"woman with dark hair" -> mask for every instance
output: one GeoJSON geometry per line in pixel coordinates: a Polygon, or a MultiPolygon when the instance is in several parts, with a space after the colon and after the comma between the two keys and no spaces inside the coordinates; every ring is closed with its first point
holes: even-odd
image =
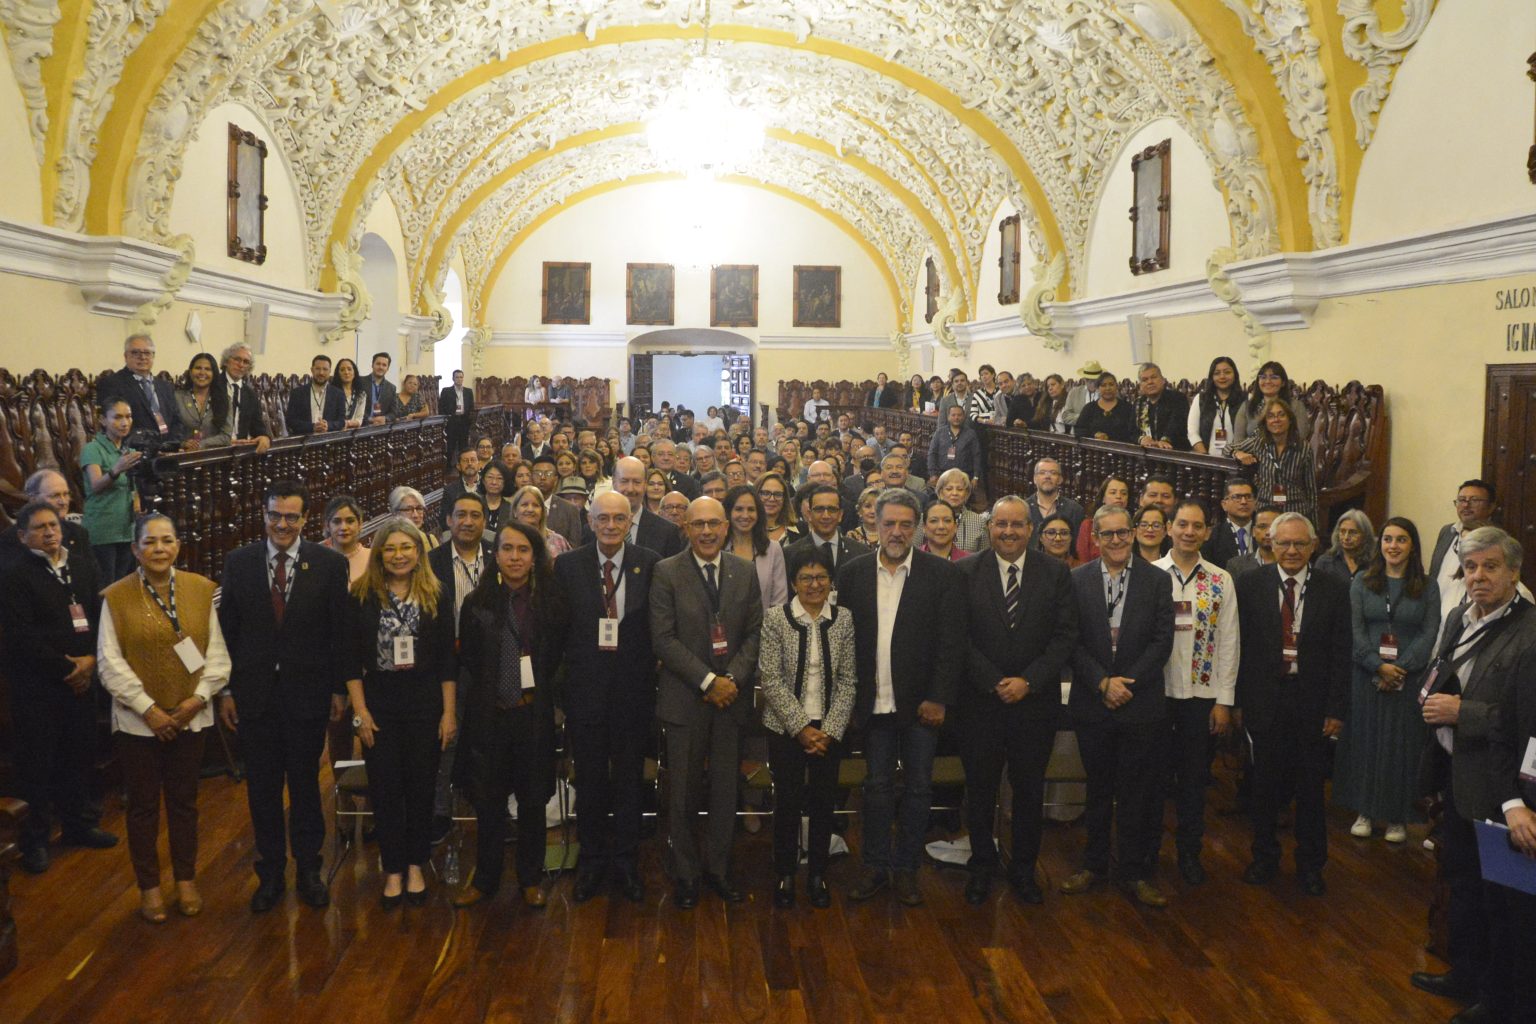
{"type": "Polygon", "coordinates": [[[907,411],[919,413],[923,412],[926,399],[926,388],[922,374],[913,374],[909,381],[905,391],[903,406],[907,411]]]}
{"type": "Polygon", "coordinates": [[[85,498],[82,521],[91,539],[93,553],[99,566],[101,583],[115,582],[133,570],[133,520],[140,510],[140,500],[130,472],[143,459],[143,451],[128,448],[127,440],[132,430],[132,410],[125,398],[109,397],[100,411],[99,432],[82,450],[79,461],[85,498]]]}
{"type": "MultiPolygon", "coordinates": [[[[580,450],[578,457],[578,474],[582,479],[586,487],[589,502],[598,495],[612,490],[611,474],[605,469],[605,457],[594,447],[580,450]]],[[[596,441],[596,445],[602,445],[603,441],[596,441]]]]}
{"type": "Polygon", "coordinates": [[[231,440],[229,430],[229,395],[225,388],[212,386],[218,375],[218,364],[211,354],[204,352],[193,355],[186,370],[176,383],[177,414],[183,425],[187,441],[184,446],[187,451],[228,446],[231,440]]]}
{"type": "Polygon", "coordinates": [[[799,528],[788,486],[784,478],[775,473],[767,473],[757,482],[756,490],[761,501],[764,525],[769,540],[786,546],[803,536],[803,531],[799,528]]]}
{"type": "Polygon", "coordinates": [[[482,469],[480,478],[481,492],[486,507],[485,530],[487,534],[494,535],[501,522],[511,517],[511,505],[507,496],[509,491],[508,485],[512,478],[512,471],[504,464],[498,460],[493,461],[482,469]]]}
{"type": "Polygon", "coordinates": [[[324,535],[323,545],[343,555],[349,563],[349,585],[354,584],[366,574],[369,563],[369,549],[361,543],[361,534],[364,518],[360,505],[356,499],[349,495],[338,495],[329,502],[324,511],[323,523],[324,535]]]}
{"type": "Polygon", "coordinates": [[[565,612],[541,532],[523,523],[511,520],[496,532],[493,548],[496,572],[485,572],[460,611],[462,740],[455,766],[455,784],[469,796],[477,814],[477,861],[471,882],[453,899],[456,907],[469,907],[497,893],[504,865],[508,795],[517,797],[516,873],[525,904],[542,908],[547,902],[540,884],[545,854],[545,806],[555,790],[555,724],[551,687],[561,659],[560,631],[565,612]]]}
{"type": "Polygon", "coordinates": [[[1425,727],[1417,700],[1418,676],[1427,667],[1440,623],[1440,597],[1436,583],[1425,573],[1417,528],[1409,518],[1392,517],[1382,529],[1378,556],[1351,584],[1354,664],[1349,717],[1337,750],[1334,797],[1338,803],[1358,813],[1350,834],[1363,839],[1371,836],[1374,820],[1387,823],[1385,839],[1393,844],[1406,841],[1405,823],[1419,820],[1414,801],[1419,758],[1425,741],[1425,727]]]}
{"type": "Polygon", "coordinates": [[[1210,364],[1205,386],[1201,391],[1196,402],[1192,403],[1187,423],[1189,441],[1194,452],[1222,456],[1230,444],[1237,439],[1236,424],[1243,401],[1242,385],[1236,364],[1230,357],[1218,356],[1210,364]]]}
{"type": "MultiPolygon", "coordinates": [[[[1083,563],[1074,554],[1072,538],[1071,522],[1064,516],[1057,514],[1045,517],[1039,528],[1041,550],[1066,564],[1070,570],[1083,563]]],[[[1091,519],[1084,524],[1091,526],[1091,519]]]]}
{"type": "Polygon", "coordinates": [[[1247,394],[1247,399],[1238,409],[1234,428],[1236,441],[1262,436],[1265,431],[1265,409],[1270,399],[1279,398],[1286,402],[1291,411],[1298,437],[1304,440],[1310,438],[1309,417],[1304,403],[1294,393],[1285,367],[1278,361],[1271,360],[1263,363],[1247,394]]]}
{"type": "Polygon", "coordinates": [[[646,513],[660,515],[660,506],[662,500],[669,489],[667,474],[658,468],[651,468],[646,473],[643,503],[646,513]]]}
{"type": "Polygon", "coordinates": [[[356,428],[362,425],[366,397],[358,378],[358,370],[355,362],[349,358],[342,358],[337,360],[334,373],[329,384],[341,391],[343,398],[343,416],[346,428],[356,428]]]}
{"type": "Polygon", "coordinates": [[[1075,549],[1076,557],[1085,563],[1099,557],[1099,547],[1093,536],[1092,513],[1100,507],[1111,505],[1123,508],[1130,508],[1131,484],[1125,479],[1111,475],[1104,478],[1099,488],[1096,503],[1090,510],[1079,528],[1075,549]]]}
{"type": "Polygon", "coordinates": [[[1064,410],[1069,392],[1064,380],[1059,374],[1051,373],[1044,380],[1044,394],[1039,397],[1028,425],[1030,429],[1046,431],[1056,431],[1060,414],[1064,410]]]}
{"type": "Polygon", "coordinates": [[[969,556],[972,552],[961,548],[956,542],[958,519],[956,509],[942,499],[935,499],[928,504],[923,520],[923,540],[919,550],[953,562],[969,556]]]}
{"type": "Polygon", "coordinates": [[[943,378],[937,375],[932,375],[928,382],[928,397],[923,410],[925,414],[936,415],[940,403],[944,397],[946,388],[943,378]]]}
{"type": "Polygon", "coordinates": [[[749,434],[742,434],[737,437],[735,444],[737,455],[745,463],[753,447],[753,440],[749,434]]]}
{"type": "Polygon", "coordinates": [[[1245,465],[1255,466],[1254,489],[1260,504],[1273,504],[1282,511],[1300,512],[1317,524],[1316,474],[1312,452],[1299,435],[1292,404],[1279,397],[1267,399],[1263,410],[1264,434],[1239,440],[1231,448],[1232,456],[1245,465]]]}
{"type": "Polygon", "coordinates": [[[723,503],[729,527],[729,534],[725,549],[753,563],[757,573],[764,608],[784,603],[788,594],[783,547],[768,538],[766,513],[759,492],[749,485],[739,485],[728,490],[723,503]]]}
{"type": "Polygon", "coordinates": [[[1136,444],[1138,434],[1133,405],[1120,400],[1118,379],[1113,373],[1105,372],[1097,378],[1097,400],[1085,406],[1074,427],[1073,433],[1079,438],[1105,440],[1136,444]]]}
{"type": "Polygon", "coordinates": [[[1132,555],[1140,557],[1149,562],[1154,562],[1162,558],[1166,552],[1167,544],[1167,517],[1161,506],[1148,504],[1142,506],[1136,511],[1133,522],[1135,547],[1132,555]]]}

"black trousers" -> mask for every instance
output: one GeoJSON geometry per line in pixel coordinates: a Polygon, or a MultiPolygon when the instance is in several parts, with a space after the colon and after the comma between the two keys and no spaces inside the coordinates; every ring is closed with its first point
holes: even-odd
{"type": "Polygon", "coordinates": [[[437,718],[374,716],[378,727],[372,747],[364,747],[375,830],[382,866],[385,874],[403,874],[408,866],[424,866],[430,857],[430,836],[440,748],[437,718]]]}
{"type": "Polygon", "coordinates": [[[1491,883],[1484,883],[1491,957],[1485,985],[1488,1003],[1495,1012],[1495,1019],[1515,1024],[1536,1024],[1536,958],[1536,896],[1491,883]]]}
{"type": "Polygon", "coordinates": [[[545,860],[545,806],[554,789],[553,720],[549,711],[533,704],[510,709],[494,709],[491,723],[480,731],[476,750],[477,774],[473,788],[477,821],[477,857],[474,886],[491,895],[499,889],[504,867],[508,795],[516,795],[518,803],[516,855],[516,870],[520,887],[538,885],[545,860]]]}
{"type": "MultiPolygon", "coordinates": [[[[773,853],[775,875],[795,875],[799,862],[799,830],[802,814],[810,817],[807,854],[808,872],[813,875],[825,875],[829,861],[841,751],[840,744],[835,742],[825,755],[808,755],[797,738],[770,731],[767,736],[771,769],[774,784],[773,853]]],[[[820,728],[818,719],[810,724],[820,728]]]]}
{"type": "Polygon", "coordinates": [[[1453,977],[1459,982],[1485,994],[1491,954],[1489,939],[1489,915],[1485,898],[1486,887],[1481,875],[1480,857],[1473,822],[1462,815],[1455,802],[1449,774],[1449,756],[1437,745],[1428,756],[1438,759],[1444,772],[1444,811],[1441,830],[1444,845],[1440,861],[1442,877],[1449,889],[1450,899],[1448,910],[1448,956],[1453,977]]]}
{"type": "Polygon", "coordinates": [[[966,816],[972,851],[970,867],[976,870],[994,870],[998,862],[994,823],[1003,771],[1006,766],[1012,792],[1010,877],[1032,881],[1042,837],[1045,774],[1060,719],[1059,705],[1043,715],[1034,710],[987,698],[962,705],[957,716],[961,741],[961,754],[966,780],[966,816]]]}
{"type": "Polygon", "coordinates": [[[1278,864],[1282,853],[1276,833],[1278,815],[1294,794],[1295,806],[1296,868],[1298,872],[1321,871],[1327,860],[1326,812],[1324,794],[1328,741],[1322,734],[1322,719],[1301,712],[1293,703],[1280,705],[1277,718],[1261,731],[1248,729],[1253,755],[1253,777],[1249,801],[1253,828],[1252,857],[1255,862],[1278,864]]]}
{"type": "Polygon", "coordinates": [[[23,851],[46,845],[56,822],[67,835],[82,832],[97,824],[89,805],[88,784],[95,733],[91,692],[76,696],[65,683],[13,678],[10,698],[15,740],[14,768],[18,795],[29,804],[29,812],[21,822],[19,842],[23,851]]]}
{"type": "Polygon", "coordinates": [[[1115,835],[1116,881],[1149,880],[1161,826],[1161,788],[1168,726],[1165,718],[1144,722],[1123,723],[1113,717],[1077,728],[1076,732],[1087,779],[1087,798],[1084,818],[1087,834],[1083,866],[1101,876],[1110,873],[1111,825],[1115,835]]]}
{"type": "Polygon", "coordinates": [[[629,875],[636,871],[640,833],[644,779],[644,752],[652,716],[629,713],[624,709],[616,709],[595,721],[567,719],[567,732],[574,764],[577,834],[580,847],[578,869],[581,873],[604,872],[611,866],[629,875]]]}
{"type": "Polygon", "coordinates": [[[253,825],[257,855],[255,870],[260,880],[283,880],[287,857],[290,849],[298,871],[319,871],[322,862],[321,851],[325,834],[318,780],[320,758],[325,744],[327,718],[297,719],[277,713],[240,717],[238,733],[247,774],[247,798],[253,825]],[[286,787],[289,803],[285,830],[283,802],[286,787]]]}
{"type": "Polygon", "coordinates": [[[1176,844],[1179,855],[1199,855],[1203,843],[1205,799],[1211,752],[1210,715],[1215,702],[1214,698],[1191,697],[1183,699],[1168,699],[1166,703],[1170,716],[1170,743],[1169,762],[1175,774],[1175,804],[1177,816],[1176,844]]]}

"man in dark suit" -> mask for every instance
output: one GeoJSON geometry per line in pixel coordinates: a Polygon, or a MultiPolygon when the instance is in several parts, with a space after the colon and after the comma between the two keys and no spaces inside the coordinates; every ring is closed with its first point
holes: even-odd
{"type": "Polygon", "coordinates": [[[628,499],[631,509],[631,519],[627,538],[629,543],[648,548],[663,558],[668,558],[683,550],[686,544],[678,528],[661,516],[651,513],[644,508],[644,488],[645,466],[640,460],[629,455],[617,460],[612,476],[613,489],[628,499]]]}
{"type": "Polygon", "coordinates": [[[258,887],[250,902],[253,913],[274,908],[284,891],[287,854],[290,849],[297,868],[297,893],[309,905],[323,908],[330,900],[320,872],[324,828],[317,775],[328,720],[339,720],[345,706],[342,646],[349,606],[347,561],[341,554],[301,538],[308,502],[308,490],[297,481],[279,480],[268,488],[265,499],[265,540],[236,549],[226,557],[218,614],[232,664],[229,696],[224,697],[219,713],[226,728],[239,730],[247,774],[247,796],[255,834],[258,887]],[[286,785],[290,807],[285,834],[282,799],[286,785]]]}
{"type": "MultiPolygon", "coordinates": [[[[63,543],[72,559],[90,559],[94,573],[95,563],[89,533],[83,526],[66,518],[70,508],[71,495],[67,480],[60,472],[50,469],[39,469],[24,481],[23,490],[28,502],[41,501],[52,507],[58,516],[63,533],[63,543]]],[[[27,552],[18,528],[14,526],[0,534],[0,566],[27,552]]],[[[98,591],[94,588],[89,592],[93,594],[98,591]]]]}
{"type": "Polygon", "coordinates": [[[877,375],[875,387],[869,391],[866,401],[867,406],[873,408],[895,408],[899,400],[898,388],[890,386],[887,374],[882,372],[877,375]]]}
{"type": "Polygon", "coordinates": [[[1510,963],[1508,958],[1531,940],[1506,935],[1514,891],[1484,886],[1474,821],[1502,817],[1528,841],[1531,822],[1518,776],[1531,756],[1515,712],[1526,681],[1536,675],[1536,608],[1517,593],[1523,552],[1519,544],[1497,527],[1480,527],[1456,538],[1468,601],[1450,610],[1435,658],[1425,672],[1420,695],[1423,719],[1434,730],[1423,758],[1425,789],[1444,793],[1442,877],[1449,889],[1448,953],[1451,969],[1444,974],[1414,973],[1411,980],[1417,988],[1475,1005],[1455,1020],[1514,1021],[1520,975],[1530,976],[1531,961],[1510,963]]]}
{"type": "Polygon", "coordinates": [[[1253,760],[1250,805],[1253,824],[1252,859],[1242,878],[1250,884],[1265,885],[1278,873],[1281,850],[1275,833],[1278,814],[1295,793],[1296,874],[1304,892],[1318,897],[1326,892],[1322,874],[1327,855],[1324,787],[1328,741],[1340,735],[1348,708],[1353,638],[1348,585],[1333,574],[1310,571],[1309,562],[1317,543],[1315,528],[1305,516],[1286,512],[1275,519],[1269,535],[1277,564],[1246,572],[1236,580],[1241,643],[1236,705],[1251,742],[1253,760]]]}
{"type": "Polygon", "coordinates": [[[558,557],[554,569],[568,608],[565,649],[566,683],[561,699],[574,763],[579,854],[573,897],[580,904],[594,897],[611,871],[625,897],[636,904],[645,898],[637,861],[641,822],[644,754],[655,713],[657,678],[648,604],[653,574],[660,557],[653,551],[626,541],[631,515],[628,500],[612,491],[596,496],[588,515],[595,541],[558,557]]]}
{"type": "Polygon", "coordinates": [[[1235,558],[1251,554],[1257,547],[1253,521],[1256,509],[1254,485],[1245,478],[1234,476],[1226,480],[1222,505],[1224,518],[1211,529],[1210,537],[1202,547],[1201,556],[1218,567],[1230,570],[1228,563],[1235,558]]]}
{"type": "Polygon", "coordinates": [[[930,805],[933,759],[946,710],[958,700],[965,667],[966,607],[959,571],[951,562],[912,548],[921,511],[918,499],[903,487],[883,490],[877,502],[878,551],[845,563],[837,575],[838,601],[853,614],[858,682],[853,722],[864,729],[868,775],[865,785],[862,854],[865,871],[849,897],[864,901],[891,885],[902,903],[913,907],[924,902],[917,879],[930,805]],[[898,816],[893,779],[898,760],[903,770],[903,794],[898,816]]]}
{"type": "Polygon", "coordinates": [[[374,425],[381,425],[396,419],[395,412],[397,391],[394,384],[385,379],[392,362],[392,357],[387,352],[379,352],[373,356],[371,364],[372,373],[360,383],[365,395],[367,406],[364,422],[374,425]]]}
{"type": "Polygon", "coordinates": [[[674,903],[685,910],[698,905],[701,862],[695,830],[708,761],[709,808],[702,868],[703,879],[725,901],[738,904],[745,896],[729,879],[730,853],[738,794],[740,732],[751,711],[763,610],[757,574],[751,563],[721,549],[730,527],[720,502],[700,497],[689,505],[687,527],[688,549],[657,564],[650,593],[650,625],[655,653],[661,664],[656,713],[666,727],[667,755],[672,776],[669,812],[670,870],[675,882],[674,903]]]}
{"type": "Polygon", "coordinates": [[[441,504],[442,528],[447,529],[449,525],[449,519],[457,499],[466,494],[479,494],[479,472],[481,467],[476,447],[465,441],[456,454],[457,476],[444,486],[441,504]]]}
{"type": "Polygon", "coordinates": [[[132,412],[134,432],[144,432],[171,440],[182,440],[184,431],[176,410],[174,387],[170,381],[155,380],[153,373],[155,345],[148,333],[135,333],[126,340],[124,351],[125,367],[100,380],[97,391],[97,404],[105,409],[109,401],[119,399],[128,403],[132,412]]]}
{"type": "Polygon", "coordinates": [[[1472,531],[1492,521],[1496,498],[1496,490],[1493,484],[1477,479],[1464,482],[1458,489],[1454,502],[1457,521],[1443,526],[1439,532],[1428,568],[1428,575],[1433,579],[1449,578],[1459,567],[1460,539],[1472,531]],[[1449,565],[1446,561],[1448,555],[1452,556],[1449,565]]]}
{"type": "Polygon", "coordinates": [[[289,436],[341,430],[345,425],[344,399],[341,390],[328,387],[331,371],[331,359],[323,354],[312,359],[310,381],[293,388],[289,395],[285,416],[289,436]]]}
{"type": "Polygon", "coordinates": [[[700,488],[698,482],[690,476],[675,470],[675,443],[669,440],[657,440],[651,445],[652,464],[666,475],[667,483],[666,491],[677,491],[685,495],[690,501],[700,496],[700,488]]]}
{"type": "Polygon", "coordinates": [[[439,399],[438,413],[447,417],[445,425],[447,450],[451,457],[461,450],[468,437],[475,420],[475,406],[473,389],[465,387],[463,370],[455,370],[452,375],[452,385],[442,388],[439,399]]]}
{"type": "MultiPolygon", "coordinates": [[[[842,499],[837,489],[830,485],[821,484],[811,486],[802,498],[810,528],[808,534],[785,548],[785,556],[798,549],[822,548],[827,551],[832,563],[834,582],[837,572],[846,562],[869,553],[871,548],[859,541],[843,535],[838,531],[842,520],[842,499]]],[[[836,587],[831,592],[831,601],[836,602],[836,587]]]]}
{"type": "Polygon", "coordinates": [[[254,366],[254,358],[249,347],[242,342],[228,346],[222,354],[221,365],[222,371],[211,386],[224,388],[229,396],[231,443],[236,446],[251,445],[259,452],[264,452],[270,446],[271,438],[261,406],[260,397],[248,377],[254,366]]]}
{"type": "Polygon", "coordinates": [[[1101,556],[1071,572],[1079,623],[1069,707],[1087,779],[1086,844],[1082,869],[1060,885],[1062,893],[1081,894],[1103,881],[1110,873],[1111,827],[1116,835],[1116,882],[1143,905],[1161,907],[1168,901],[1152,882],[1161,824],[1161,802],[1167,727],[1163,669],[1172,646],[1173,616],[1171,582],[1167,573],[1132,555],[1131,518],[1125,509],[1113,505],[1101,507],[1093,517],[1093,534],[1101,556]]]}
{"type": "Polygon", "coordinates": [[[1045,773],[1060,719],[1062,675],[1077,641],[1078,613],[1066,564],[1039,552],[1026,556],[1033,527],[1026,501],[1009,495],[995,502],[989,526],[990,550],[959,562],[966,597],[969,650],[966,677],[957,713],[967,788],[967,818],[972,850],[966,900],[974,906],[985,901],[999,860],[992,827],[1005,762],[1012,792],[1012,844],[1008,881],[1024,903],[1041,904],[1044,898],[1034,876],[1041,842],[1045,773]]]}
{"type": "Polygon", "coordinates": [[[1139,443],[1144,447],[1187,451],[1191,449],[1188,427],[1189,402],[1181,393],[1167,387],[1167,382],[1157,364],[1149,362],[1142,366],[1138,376],[1140,393],[1136,401],[1135,414],[1139,443]]]}
{"type": "Polygon", "coordinates": [[[574,505],[558,496],[556,492],[560,483],[554,455],[546,453],[533,459],[531,463],[532,482],[543,492],[546,510],[546,524],[548,529],[561,535],[574,547],[584,543],[584,531],[579,510],[574,505]]]}

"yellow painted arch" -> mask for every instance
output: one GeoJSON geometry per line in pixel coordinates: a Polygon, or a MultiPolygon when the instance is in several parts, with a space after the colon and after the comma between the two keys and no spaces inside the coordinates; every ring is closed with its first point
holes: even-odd
{"type": "MultiPolygon", "coordinates": [[[[466,307],[483,309],[510,257],[531,234],[558,215],[583,201],[624,188],[657,182],[686,180],[686,176],[676,172],[658,172],[600,183],[571,195],[562,203],[548,207],[516,233],[501,250],[478,287],[479,303],[466,302],[466,307]]],[[[874,263],[888,289],[896,324],[903,332],[910,330],[910,313],[903,314],[902,291],[894,270],[874,246],[845,218],[790,189],[743,175],[727,175],[720,178],[723,182],[761,189],[800,204],[827,220],[855,241],[874,263]]],[[[470,326],[484,327],[482,312],[481,322],[470,326]]]]}
{"type": "Polygon", "coordinates": [[[40,183],[43,221],[51,226],[54,222],[54,203],[59,183],[58,167],[65,144],[74,98],[71,86],[83,71],[87,38],[87,19],[93,6],[91,0],[60,0],[60,20],[53,26],[53,53],[41,62],[40,69],[48,113],[48,122],[40,183]]]}

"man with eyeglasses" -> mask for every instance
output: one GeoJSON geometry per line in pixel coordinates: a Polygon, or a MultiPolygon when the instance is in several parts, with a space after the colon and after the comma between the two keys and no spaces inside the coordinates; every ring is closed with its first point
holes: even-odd
{"type": "Polygon", "coordinates": [[[583,543],[583,533],[580,513],[574,505],[557,496],[556,492],[560,483],[554,456],[547,453],[533,459],[531,465],[532,482],[543,493],[546,509],[546,524],[548,529],[561,535],[574,547],[583,543]]]}
{"type": "MultiPolygon", "coordinates": [[[[810,529],[808,534],[785,548],[786,557],[797,550],[816,548],[825,550],[831,560],[834,574],[849,560],[869,553],[871,549],[866,545],[840,533],[842,518],[842,499],[836,487],[826,484],[812,484],[804,499],[810,529]]],[[[833,603],[837,600],[835,582],[830,595],[833,603]]]]}
{"type": "Polygon", "coordinates": [[[671,491],[664,495],[660,503],[659,508],[661,516],[680,528],[684,527],[689,500],[687,496],[677,491],[671,491]]]}
{"type": "Polygon", "coordinates": [[[254,358],[250,348],[242,342],[227,347],[222,354],[221,365],[222,375],[212,386],[225,388],[229,395],[230,437],[233,446],[254,446],[258,453],[266,451],[271,442],[261,405],[261,401],[253,383],[247,379],[254,366],[254,358]]]}
{"type": "Polygon", "coordinates": [[[1055,458],[1043,457],[1036,461],[1033,471],[1034,492],[1027,500],[1027,506],[1030,514],[1032,535],[1031,546],[1037,549],[1041,546],[1039,531],[1046,518],[1057,515],[1064,516],[1068,521],[1075,539],[1087,514],[1077,501],[1061,491],[1063,475],[1060,463],[1055,458]]]}
{"type": "Polygon", "coordinates": [[[1495,506],[1496,489],[1492,483],[1477,479],[1470,479],[1461,484],[1453,501],[1456,520],[1443,526],[1439,532],[1429,567],[1429,575],[1437,581],[1442,597],[1442,607],[1453,608],[1465,595],[1465,586],[1461,582],[1460,545],[1463,538],[1473,530],[1492,522],[1495,506]]]}
{"type": "Polygon", "coordinates": [[[171,440],[183,440],[184,430],[176,411],[174,385],[169,381],[156,380],[153,373],[156,346],[148,333],[134,333],[125,341],[124,354],[125,366],[102,381],[97,391],[97,402],[103,408],[108,408],[111,401],[120,400],[127,402],[132,412],[132,430],[171,440]]]}
{"type": "Polygon", "coordinates": [[[1214,565],[1230,571],[1229,561],[1255,551],[1256,542],[1253,522],[1256,504],[1254,487],[1248,479],[1234,476],[1227,479],[1221,505],[1224,515],[1222,520],[1211,528],[1209,538],[1201,549],[1201,556],[1214,565]]]}
{"type": "Polygon", "coordinates": [[[317,909],[329,904],[328,889],[321,875],[321,850],[325,833],[317,774],[328,721],[339,721],[344,709],[347,671],[342,645],[350,602],[347,559],[339,553],[301,538],[310,499],[306,487],[294,480],[278,480],[268,487],[264,503],[265,539],[236,549],[226,557],[218,613],[232,665],[229,688],[218,709],[223,726],[239,731],[247,776],[247,797],[255,835],[257,888],[249,903],[254,914],[273,910],[283,895],[289,850],[296,864],[298,897],[317,909]],[[284,788],[290,806],[284,826],[284,788]]]}

